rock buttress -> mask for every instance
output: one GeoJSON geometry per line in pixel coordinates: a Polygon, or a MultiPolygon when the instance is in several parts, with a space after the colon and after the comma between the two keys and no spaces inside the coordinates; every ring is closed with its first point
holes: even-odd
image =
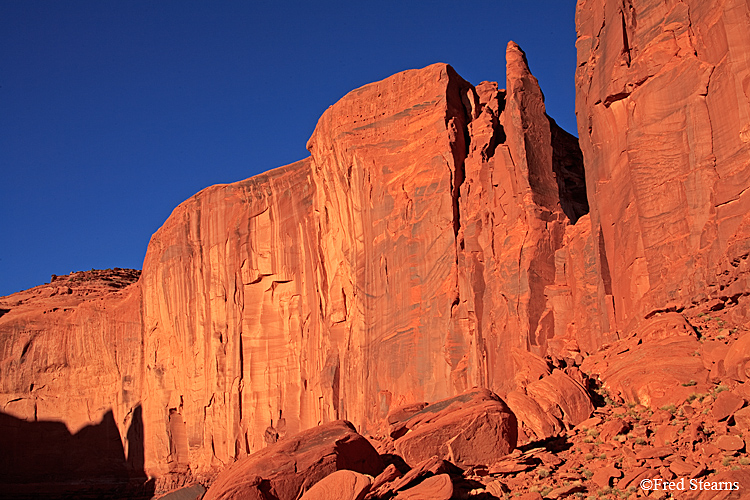
{"type": "MultiPolygon", "coordinates": [[[[241,183],[208,188],[180,206],[153,239],[145,262],[143,284],[147,359],[144,407],[154,429],[165,428],[171,411],[185,421],[190,464],[202,466],[221,463],[260,448],[283,435],[336,419],[350,419],[362,432],[373,431],[393,407],[411,402],[438,400],[480,384],[502,393],[514,387],[518,353],[532,350],[543,356],[557,333],[544,288],[555,283],[555,252],[561,248],[568,219],[563,211],[553,165],[552,122],[546,116],[537,83],[525,69],[526,87],[512,90],[507,112],[505,93],[486,83],[478,90],[460,78],[450,66],[439,64],[398,74],[351,92],[323,114],[308,144],[312,158],[241,183]],[[541,153],[526,154],[539,139],[545,141],[541,153]]],[[[170,432],[152,432],[150,464],[164,464],[182,460],[171,455],[170,432]]],[[[559,351],[566,338],[551,343],[559,351]]]]}
{"type": "Polygon", "coordinates": [[[80,480],[96,481],[103,495],[110,488],[119,488],[131,478],[145,479],[142,406],[144,353],[142,339],[141,294],[137,282],[139,271],[115,269],[113,270],[76,272],[66,276],[53,276],[50,283],[0,298],[0,446],[3,450],[0,465],[5,472],[0,480],[4,488],[34,496],[47,489],[37,483],[57,483],[55,491],[77,496],[80,480]]]}
{"type": "Polygon", "coordinates": [[[183,469],[188,466],[194,470],[222,464],[266,446],[267,442],[332,419],[338,398],[338,365],[328,354],[319,293],[326,285],[320,261],[318,218],[313,206],[315,191],[310,160],[305,160],[241,182],[207,188],[177,207],[163,227],[152,238],[144,264],[142,283],[146,358],[144,400],[147,431],[147,462],[160,473],[183,469]],[[175,419],[184,430],[186,443],[176,443],[171,428],[175,419]]]}

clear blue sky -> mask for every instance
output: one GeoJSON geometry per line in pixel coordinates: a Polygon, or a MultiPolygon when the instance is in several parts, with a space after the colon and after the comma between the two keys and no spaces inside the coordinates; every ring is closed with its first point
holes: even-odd
{"type": "Polygon", "coordinates": [[[548,113],[564,128],[575,135],[574,97],[575,41],[574,0],[456,2],[448,1],[309,2],[203,1],[60,1],[2,0],[0,8],[0,296],[50,281],[50,275],[94,268],[141,267],[149,239],[178,204],[207,185],[237,181],[308,156],[305,145],[323,111],[350,90],[407,69],[446,61],[471,83],[489,80],[504,82],[504,56],[507,40],[515,40],[524,50],[546,96],[548,113]]]}

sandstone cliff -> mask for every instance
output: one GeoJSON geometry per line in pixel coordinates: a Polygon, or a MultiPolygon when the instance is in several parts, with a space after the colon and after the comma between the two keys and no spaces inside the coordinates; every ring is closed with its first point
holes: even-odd
{"type": "Polygon", "coordinates": [[[504,393],[516,386],[515,374],[524,363],[523,351],[544,355],[557,325],[544,293],[555,281],[555,251],[561,247],[568,220],[563,207],[576,219],[586,210],[580,160],[570,138],[545,116],[541,92],[516,44],[509,46],[508,94],[489,82],[474,88],[444,64],[408,71],[351,92],[324,113],[309,142],[311,158],[234,185],[208,188],[180,206],[152,239],[144,265],[142,286],[146,358],[143,401],[147,439],[147,464],[169,463],[169,433],[163,431],[169,410],[184,423],[191,466],[221,465],[287,434],[344,417],[364,432],[374,432],[391,409],[403,404],[440,399],[478,385],[504,393]]]}
{"type": "Polygon", "coordinates": [[[708,302],[716,308],[747,293],[748,232],[750,200],[750,58],[749,6],[743,1],[714,1],[580,0],[577,9],[578,40],[577,105],[579,135],[585,159],[594,243],[600,248],[596,259],[601,270],[601,287],[615,320],[611,328],[630,329],[647,315],[662,310],[678,310],[708,302]]]}
{"type": "Polygon", "coordinates": [[[49,489],[57,496],[79,496],[82,492],[75,484],[85,482],[91,497],[109,494],[113,483],[126,488],[132,478],[136,488],[127,489],[128,494],[144,491],[141,484],[145,478],[141,397],[143,393],[143,367],[144,359],[140,288],[136,283],[141,271],[117,269],[105,271],[88,271],[53,277],[50,283],[0,299],[0,450],[0,466],[4,496],[26,498],[42,494],[46,489],[26,485],[42,482],[56,484],[49,489]]]}
{"type": "MultiPolygon", "coordinates": [[[[481,385],[502,394],[553,374],[543,355],[579,350],[576,342],[598,345],[601,340],[573,326],[590,322],[585,306],[574,314],[572,304],[590,302],[593,291],[583,286],[593,269],[590,262],[566,267],[586,245],[563,245],[577,238],[573,223],[587,212],[582,161],[575,140],[545,115],[542,94],[522,51],[512,42],[508,47],[507,91],[487,81],[474,88],[444,63],[406,72],[352,91],[324,113],[309,142],[310,158],[235,184],[209,187],[180,205],[150,241],[140,281],[124,292],[72,305],[64,323],[42,316],[24,317],[13,304],[1,322],[8,376],[3,378],[4,410],[24,419],[57,419],[66,422],[72,432],[112,411],[127,452],[132,414],[138,409],[142,455],[149,475],[210,469],[257,450],[285,436],[331,420],[350,419],[361,432],[378,432],[390,410],[407,403],[435,401],[481,385]],[[23,343],[36,334],[31,352],[23,343]],[[57,344],[64,329],[70,343],[57,344]]],[[[558,407],[545,426],[527,424],[527,439],[587,418],[591,406],[580,383],[558,369],[553,376],[568,388],[562,392],[515,393],[520,419],[525,422],[558,407]]]]}

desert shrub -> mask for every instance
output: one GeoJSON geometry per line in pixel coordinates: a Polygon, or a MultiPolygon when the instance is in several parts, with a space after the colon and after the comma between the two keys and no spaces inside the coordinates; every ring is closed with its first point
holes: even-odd
{"type": "Polygon", "coordinates": [[[671,405],[666,405],[661,407],[660,409],[668,412],[674,414],[676,410],[676,408],[674,404],[669,404],[671,405]]]}

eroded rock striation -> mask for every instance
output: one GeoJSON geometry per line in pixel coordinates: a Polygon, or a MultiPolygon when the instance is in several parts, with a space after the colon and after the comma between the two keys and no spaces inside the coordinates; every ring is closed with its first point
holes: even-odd
{"type": "Polygon", "coordinates": [[[585,159],[594,243],[600,248],[597,258],[601,271],[601,286],[614,319],[610,329],[630,329],[649,314],[666,310],[679,311],[698,303],[718,307],[747,294],[750,160],[750,31],[746,30],[750,8],[746,2],[689,0],[676,2],[580,0],[577,7],[578,63],[576,78],[579,135],[585,159]]]}
{"type": "Polygon", "coordinates": [[[64,276],[53,276],[49,283],[0,299],[0,449],[0,467],[5,473],[0,476],[4,492],[12,497],[19,493],[23,499],[48,490],[60,495],[79,496],[84,491],[93,497],[117,493],[136,498],[149,493],[137,485],[145,480],[142,393],[144,355],[140,287],[136,284],[141,272],[124,268],[102,271],[83,271],[64,276]],[[38,483],[57,484],[39,489],[38,483]],[[136,489],[128,487],[132,480],[136,489]]]}

